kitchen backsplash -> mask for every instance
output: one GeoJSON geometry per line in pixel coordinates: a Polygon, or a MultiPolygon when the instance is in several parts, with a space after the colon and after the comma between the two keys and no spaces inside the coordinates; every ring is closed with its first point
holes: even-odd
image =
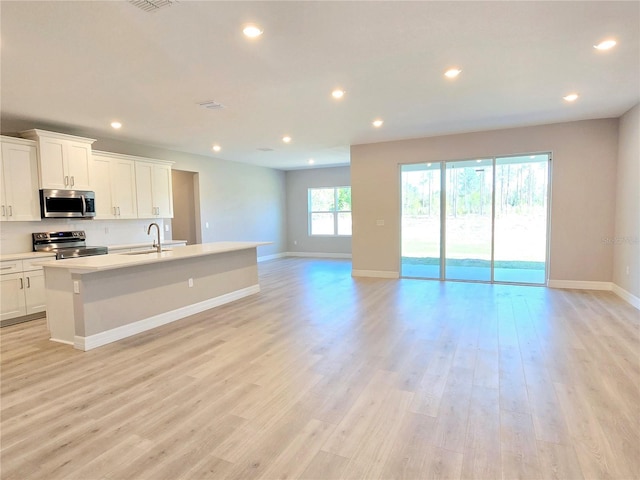
{"type": "Polygon", "coordinates": [[[150,223],[155,222],[161,227],[162,239],[167,240],[172,239],[170,220],[156,219],[109,220],[47,219],[39,222],[1,222],[0,227],[0,254],[7,254],[27,252],[32,251],[32,233],[39,232],[82,230],[86,231],[87,245],[104,246],[138,243],[152,243],[154,232],[147,236],[147,228],[150,223]],[[169,231],[165,231],[165,224],[169,227],[169,231]]]}

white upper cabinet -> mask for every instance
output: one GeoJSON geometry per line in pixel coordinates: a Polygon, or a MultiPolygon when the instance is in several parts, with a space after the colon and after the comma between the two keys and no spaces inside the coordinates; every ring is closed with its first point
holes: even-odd
{"type": "Polygon", "coordinates": [[[1,136],[0,173],[1,221],[39,221],[41,217],[40,213],[37,168],[37,154],[35,142],[28,140],[1,136]]]}
{"type": "Polygon", "coordinates": [[[173,218],[173,212],[171,162],[149,161],[136,161],[136,182],[138,213],[138,218],[173,218]]]}
{"type": "Polygon", "coordinates": [[[35,129],[19,133],[23,137],[37,141],[40,182],[40,188],[71,190],[91,190],[90,177],[91,145],[95,140],[86,138],[35,129]]]}
{"type": "Polygon", "coordinates": [[[137,209],[135,171],[135,161],[128,156],[104,152],[93,152],[90,168],[91,188],[96,194],[96,219],[127,219],[138,218],[137,209]]]}

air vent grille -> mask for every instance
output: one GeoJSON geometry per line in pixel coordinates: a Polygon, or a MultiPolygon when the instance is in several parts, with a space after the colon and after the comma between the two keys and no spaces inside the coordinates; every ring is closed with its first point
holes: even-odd
{"type": "Polygon", "coordinates": [[[261,147],[256,150],[258,150],[264,152],[269,152],[274,151],[274,149],[266,147],[261,147]]]}
{"type": "Polygon", "coordinates": [[[177,0],[129,0],[130,4],[148,13],[153,13],[164,7],[172,6],[175,3],[177,3],[177,0]]]}
{"type": "Polygon", "coordinates": [[[198,104],[200,107],[212,110],[218,110],[223,109],[226,107],[224,105],[218,102],[211,100],[210,101],[200,102],[198,104]]]}

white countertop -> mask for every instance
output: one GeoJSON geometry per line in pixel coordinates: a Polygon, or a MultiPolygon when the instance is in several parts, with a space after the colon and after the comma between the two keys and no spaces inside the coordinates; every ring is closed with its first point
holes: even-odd
{"type": "MultiPolygon", "coordinates": [[[[50,257],[55,257],[55,253],[45,252],[20,252],[22,253],[4,254],[0,255],[0,261],[9,261],[40,258],[44,259],[50,257]]],[[[137,248],[147,248],[152,249],[152,242],[146,242],[144,243],[122,244],[108,246],[109,251],[113,251],[137,248]]],[[[187,240],[166,240],[162,242],[163,246],[182,244],[186,244],[187,240]]]]}
{"type": "Polygon", "coordinates": [[[24,253],[6,254],[0,255],[0,261],[9,261],[31,259],[35,259],[42,258],[43,260],[47,258],[55,257],[55,253],[39,252],[22,252],[24,253]]]}
{"type": "Polygon", "coordinates": [[[213,243],[189,245],[171,250],[164,251],[160,253],[154,252],[139,255],[115,254],[102,255],[72,258],[61,260],[41,262],[41,265],[47,268],[54,268],[67,269],[74,273],[83,274],[143,265],[217,254],[254,248],[263,245],[267,245],[272,242],[218,242],[213,243]]]}
{"type": "MultiPolygon", "coordinates": [[[[111,251],[126,249],[139,248],[149,247],[151,250],[153,241],[143,243],[123,244],[111,245],[107,246],[108,250],[111,251]]],[[[166,245],[185,244],[188,242],[185,240],[164,240],[161,242],[163,246],[166,245]]]]}

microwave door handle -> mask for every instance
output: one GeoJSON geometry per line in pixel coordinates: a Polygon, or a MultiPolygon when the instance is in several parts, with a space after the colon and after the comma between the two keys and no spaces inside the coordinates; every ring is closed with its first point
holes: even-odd
{"type": "Polygon", "coordinates": [[[84,195],[81,195],[81,214],[83,218],[86,214],[86,200],[84,195]]]}

